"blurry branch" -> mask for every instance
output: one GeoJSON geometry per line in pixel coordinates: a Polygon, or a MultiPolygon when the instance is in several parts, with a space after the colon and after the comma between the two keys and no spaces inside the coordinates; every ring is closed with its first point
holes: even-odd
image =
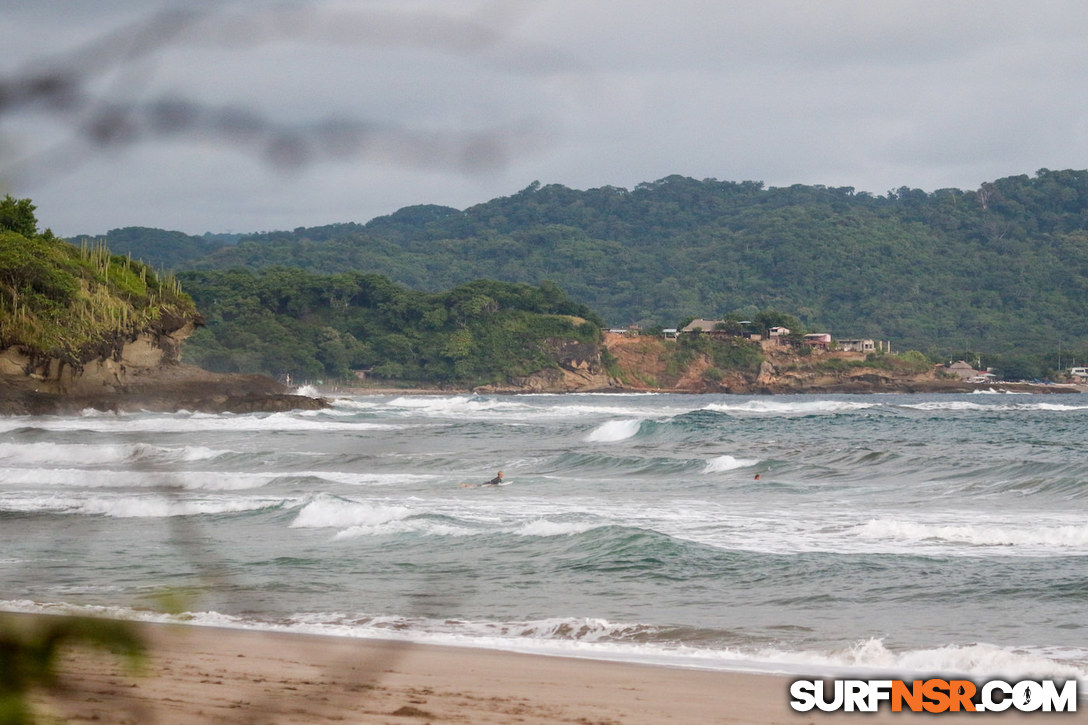
{"type": "Polygon", "coordinates": [[[72,138],[58,146],[0,165],[0,179],[10,174],[54,174],[80,164],[89,154],[157,140],[186,139],[203,144],[215,143],[250,154],[279,170],[293,170],[316,162],[356,158],[399,165],[441,167],[463,172],[477,172],[503,166],[513,154],[528,151],[539,144],[543,133],[534,123],[468,132],[421,132],[356,118],[328,118],[303,124],[288,124],[239,106],[220,106],[175,94],[146,99],[138,98],[155,70],[153,56],[180,46],[221,46],[240,53],[258,44],[288,40],[330,44],[411,46],[474,57],[499,44],[527,6],[508,3],[484,6],[487,23],[471,19],[323,9],[319,3],[260,11],[244,6],[235,14],[191,9],[165,10],[100,37],[74,51],[41,61],[0,79],[0,121],[21,114],[40,114],[68,129],[72,138]]]}
{"type": "Polygon", "coordinates": [[[34,721],[27,696],[35,689],[48,689],[62,694],[70,683],[60,678],[57,667],[62,651],[70,647],[91,645],[120,654],[133,668],[143,662],[145,647],[141,639],[127,623],[72,616],[35,618],[33,626],[28,626],[26,618],[15,619],[10,615],[0,615],[0,725],[21,725],[34,721]]]}

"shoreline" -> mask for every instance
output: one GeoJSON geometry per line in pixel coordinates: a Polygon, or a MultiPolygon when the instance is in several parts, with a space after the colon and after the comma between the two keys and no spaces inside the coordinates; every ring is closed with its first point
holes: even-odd
{"type": "Polygon", "coordinates": [[[550,389],[503,387],[405,387],[305,384],[290,388],[260,375],[215,374],[179,364],[119,389],[90,393],[39,391],[34,380],[27,378],[0,375],[0,415],[76,415],[87,408],[108,412],[178,412],[231,413],[286,412],[294,410],[317,410],[328,406],[328,398],[338,396],[580,395],[590,394],[605,395],[731,395],[765,397],[819,395],[930,394],[1067,394],[1088,393],[1088,385],[1019,383],[972,385],[949,382],[889,385],[836,385],[745,390],[616,387],[575,389],[550,389]],[[312,388],[320,398],[300,393],[303,388],[312,388]]]}
{"type": "MultiPolygon", "coordinates": [[[[430,395],[437,396],[482,395],[620,395],[646,394],[667,395],[730,395],[764,397],[820,395],[935,394],[1068,394],[1088,393],[1088,384],[1047,383],[1016,383],[973,385],[954,383],[937,383],[930,385],[891,386],[860,390],[853,386],[833,386],[767,391],[732,392],[724,390],[694,390],[688,389],[615,387],[603,389],[567,390],[512,389],[448,388],[400,388],[357,386],[309,385],[324,397],[339,395],[372,396],[415,396],[430,395]]],[[[298,391],[307,385],[295,387],[298,391]]]]}
{"type": "MultiPolygon", "coordinates": [[[[860,716],[854,713],[794,712],[789,705],[789,684],[795,676],[692,669],[471,648],[318,635],[150,623],[132,623],[150,647],[142,673],[132,675],[114,656],[98,651],[75,649],[61,660],[64,688],[33,696],[38,711],[58,714],[71,723],[308,723],[440,723],[444,722],[611,725],[659,725],[663,723],[766,723],[852,722],[860,716]]],[[[970,718],[970,722],[1072,721],[1077,714],[945,714],[949,719],[970,718]]],[[[927,722],[930,714],[893,713],[886,709],[864,715],[865,721],[877,724],[927,722]]],[[[4,615],[29,628],[37,615],[4,615]]]]}

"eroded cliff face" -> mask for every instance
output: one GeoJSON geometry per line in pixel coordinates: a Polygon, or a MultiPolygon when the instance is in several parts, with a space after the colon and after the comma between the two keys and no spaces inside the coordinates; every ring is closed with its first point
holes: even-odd
{"type": "Polygon", "coordinates": [[[181,344],[193,331],[194,323],[190,320],[172,324],[160,325],[125,339],[110,340],[80,363],[35,355],[18,345],[0,351],[0,414],[38,414],[71,413],[87,408],[112,411],[141,410],[168,411],[180,410],[239,413],[321,408],[327,405],[325,400],[290,394],[284,386],[266,376],[218,374],[180,363],[181,344]]]}
{"type": "Polygon", "coordinates": [[[792,349],[770,345],[763,350],[765,360],[753,371],[724,370],[712,372],[712,362],[704,355],[698,355],[682,366],[670,362],[672,341],[646,337],[631,337],[607,334],[604,345],[616,359],[622,378],[618,384],[625,389],[667,392],[761,394],[839,392],[915,392],[963,388],[961,383],[937,380],[932,370],[916,373],[889,370],[858,364],[866,360],[863,353],[814,351],[809,355],[800,355],[792,349]],[[828,370],[828,361],[851,364],[828,370]]]}
{"type": "Polygon", "coordinates": [[[507,385],[490,385],[478,387],[473,391],[481,394],[515,392],[540,393],[555,393],[608,390],[616,387],[619,383],[608,375],[601,361],[601,347],[595,344],[566,340],[553,340],[550,348],[559,367],[545,369],[528,376],[511,379],[507,385]]]}
{"type": "Polygon", "coordinates": [[[38,392],[51,394],[79,396],[118,392],[136,380],[154,373],[167,365],[177,365],[180,360],[181,343],[194,331],[194,323],[190,321],[173,330],[145,331],[130,338],[111,341],[102,355],[77,363],[54,357],[34,356],[25,347],[13,346],[0,352],[0,374],[11,382],[21,377],[38,392]]]}

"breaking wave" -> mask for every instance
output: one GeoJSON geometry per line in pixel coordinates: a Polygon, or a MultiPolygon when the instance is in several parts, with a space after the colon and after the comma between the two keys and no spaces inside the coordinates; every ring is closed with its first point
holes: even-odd
{"type": "Polygon", "coordinates": [[[736,458],[730,455],[722,455],[708,461],[704,469],[703,473],[711,473],[724,472],[754,466],[761,462],[757,459],[742,459],[736,458]]]}
{"type": "Polygon", "coordinates": [[[619,420],[606,422],[595,429],[585,438],[589,442],[617,442],[631,438],[639,433],[642,423],[641,419],[619,420]]]}

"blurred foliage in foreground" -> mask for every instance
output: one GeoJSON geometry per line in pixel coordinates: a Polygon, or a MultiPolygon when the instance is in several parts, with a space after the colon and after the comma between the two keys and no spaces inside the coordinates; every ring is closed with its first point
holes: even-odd
{"type": "Polygon", "coordinates": [[[74,616],[40,616],[0,615],[0,725],[26,725],[37,721],[28,699],[35,689],[62,689],[64,685],[59,677],[58,662],[65,651],[77,646],[94,646],[117,654],[135,668],[143,662],[145,646],[132,624],[118,621],[74,616]]]}

